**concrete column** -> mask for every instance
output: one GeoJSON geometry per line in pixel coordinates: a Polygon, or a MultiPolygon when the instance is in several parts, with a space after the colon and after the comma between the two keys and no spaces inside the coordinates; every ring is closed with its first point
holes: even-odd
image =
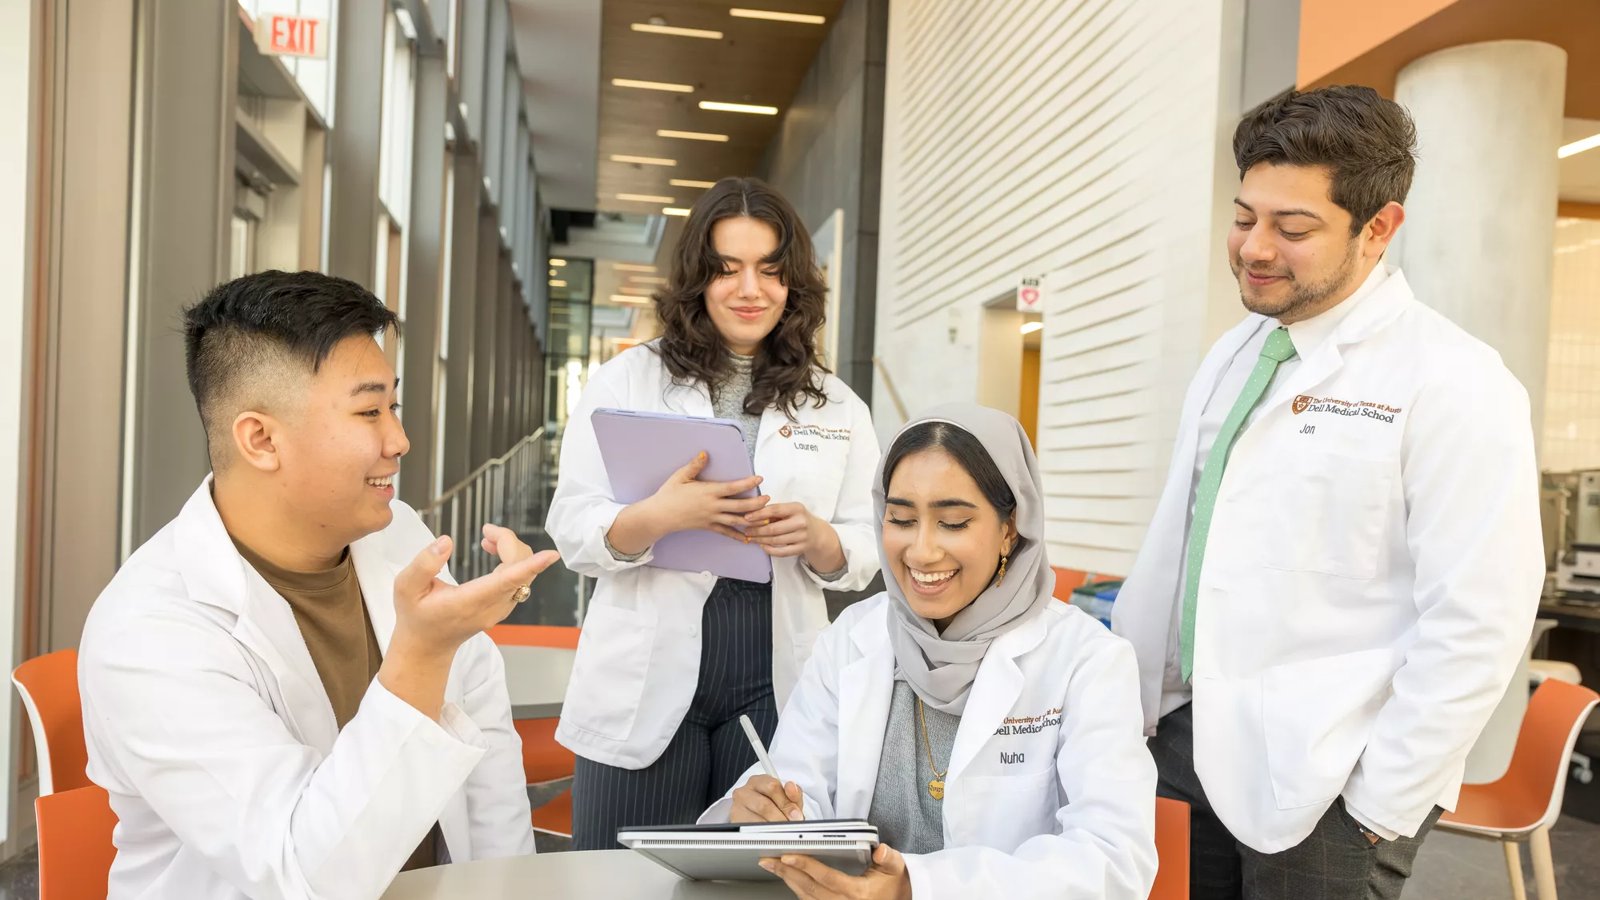
{"type": "Polygon", "coordinates": [[[471,473],[470,438],[473,408],[473,357],[476,317],[477,262],[481,185],[478,158],[458,136],[453,160],[453,206],[451,224],[452,255],[448,290],[450,295],[446,375],[442,480],[441,490],[447,490],[471,473]]]}
{"type": "Polygon", "coordinates": [[[1535,439],[1542,433],[1553,263],[1553,235],[1558,192],[1557,154],[1563,118],[1566,52],[1553,45],[1530,41],[1500,41],[1449,48],[1418,59],[1399,72],[1395,99],[1410,111],[1417,125],[1420,149],[1416,177],[1406,205],[1408,217],[1390,257],[1401,265],[1419,298],[1497,349],[1531,396],[1535,439]]]}
{"type": "Polygon", "coordinates": [[[176,514],[209,469],[204,432],[187,385],[180,312],[226,276],[233,204],[239,25],[238,12],[232,4],[194,4],[181,0],[156,0],[139,4],[136,58],[136,148],[132,181],[138,197],[130,228],[130,375],[133,381],[124,412],[128,480],[124,482],[124,552],[138,547],[176,514]]]}
{"type": "Polygon", "coordinates": [[[340,3],[337,36],[334,119],[329,144],[331,174],[328,273],[352,280],[370,289],[375,286],[375,273],[378,205],[379,155],[382,136],[383,66],[388,3],[340,3]]]}
{"type": "Polygon", "coordinates": [[[493,458],[492,429],[496,386],[494,366],[498,342],[495,330],[498,321],[496,314],[500,296],[500,245],[494,206],[482,205],[480,211],[477,251],[478,272],[476,289],[472,297],[463,299],[473,305],[475,311],[474,346],[470,364],[473,371],[473,392],[469,471],[493,458]]]}
{"type": "Polygon", "coordinates": [[[445,59],[441,54],[416,57],[416,77],[411,205],[407,233],[409,251],[404,366],[402,376],[403,416],[412,447],[399,484],[401,499],[418,509],[432,501],[431,473],[435,470],[434,452],[437,417],[435,375],[441,327],[440,278],[443,264],[444,134],[446,91],[445,59]]]}

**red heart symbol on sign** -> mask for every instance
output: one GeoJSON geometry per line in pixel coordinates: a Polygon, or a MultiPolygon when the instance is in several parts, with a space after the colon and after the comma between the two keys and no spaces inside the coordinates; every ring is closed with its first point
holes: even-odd
{"type": "Polygon", "coordinates": [[[1028,288],[1021,291],[1021,299],[1023,303],[1030,306],[1038,302],[1039,296],[1037,289],[1028,288]]]}

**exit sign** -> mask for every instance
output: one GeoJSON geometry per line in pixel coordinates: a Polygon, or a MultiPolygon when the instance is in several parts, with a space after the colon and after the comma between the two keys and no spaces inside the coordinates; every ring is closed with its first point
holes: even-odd
{"type": "Polygon", "coordinates": [[[327,57],[327,28],[325,19],[273,14],[266,14],[257,21],[255,33],[258,47],[264,53],[270,55],[316,58],[322,59],[327,57]]]}

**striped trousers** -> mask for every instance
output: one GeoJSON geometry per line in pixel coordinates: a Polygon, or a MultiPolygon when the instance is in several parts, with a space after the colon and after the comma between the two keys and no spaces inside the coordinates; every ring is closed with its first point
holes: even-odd
{"type": "Polygon", "coordinates": [[[687,714],[661,757],[645,769],[629,770],[578,757],[573,785],[573,847],[577,850],[615,849],[617,830],[631,827],[693,823],[710,804],[721,798],[756,758],[738,720],[748,714],[764,742],[770,744],[778,718],[771,678],[772,656],[772,609],[771,585],[719,578],[704,606],[702,617],[702,644],[696,691],[687,714]]]}

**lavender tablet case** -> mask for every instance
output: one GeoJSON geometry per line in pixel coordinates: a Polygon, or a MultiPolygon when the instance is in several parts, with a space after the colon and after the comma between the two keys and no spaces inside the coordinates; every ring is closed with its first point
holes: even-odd
{"type": "MultiPolygon", "coordinates": [[[[653,495],[671,474],[702,452],[708,453],[708,463],[699,477],[701,481],[734,481],[754,475],[740,426],[731,420],[615,409],[597,409],[590,418],[616,503],[630,504],[653,495]]],[[[686,530],[669,533],[654,544],[650,567],[702,573],[769,584],[772,576],[771,559],[758,547],[707,530],[686,530]]],[[[755,496],[754,490],[739,496],[755,496]]]]}

